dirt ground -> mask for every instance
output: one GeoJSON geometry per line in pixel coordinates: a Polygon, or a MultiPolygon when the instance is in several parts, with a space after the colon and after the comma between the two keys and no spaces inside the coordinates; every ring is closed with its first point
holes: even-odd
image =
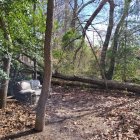
{"type": "Polygon", "coordinates": [[[140,140],[140,96],[133,93],[124,92],[118,91],[107,91],[99,89],[85,89],[64,87],[56,86],[58,87],[53,87],[53,91],[50,98],[47,102],[46,117],[46,121],[45,132],[37,133],[33,130],[35,117],[35,106],[30,106],[24,105],[17,102],[8,102],[8,106],[4,111],[0,110],[0,136],[1,140],[8,140],[12,139],[21,140],[140,140]]]}

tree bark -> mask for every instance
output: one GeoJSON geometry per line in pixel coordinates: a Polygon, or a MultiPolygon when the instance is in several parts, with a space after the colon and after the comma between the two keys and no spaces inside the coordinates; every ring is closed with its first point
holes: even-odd
{"type": "MultiPolygon", "coordinates": [[[[70,26],[73,32],[75,32],[76,28],[77,15],[78,5],[78,0],[74,0],[73,3],[74,1],[74,6],[72,10],[72,17],[71,21],[70,26]]],[[[74,50],[75,41],[71,42],[71,44],[69,46],[69,47],[71,51],[74,50]]]]}
{"type": "Polygon", "coordinates": [[[124,23],[125,19],[128,14],[129,8],[131,1],[131,0],[128,1],[126,0],[125,1],[123,14],[118,24],[117,25],[114,35],[113,41],[112,44],[112,52],[111,56],[110,65],[106,75],[106,78],[109,80],[111,80],[113,76],[115,66],[115,62],[117,50],[118,46],[119,38],[120,29],[121,27],[124,23]]]}
{"type": "Polygon", "coordinates": [[[34,72],[33,79],[37,79],[37,61],[35,57],[34,59],[34,72]]]}
{"type": "Polygon", "coordinates": [[[64,15],[65,13],[64,18],[65,18],[64,21],[64,32],[65,34],[68,29],[68,27],[69,15],[69,11],[70,13],[69,8],[69,0],[65,0],[65,6],[64,15]]]}
{"type": "Polygon", "coordinates": [[[78,4],[78,0],[74,0],[74,6],[72,16],[71,27],[74,31],[75,29],[77,16],[78,4]]]}
{"type": "MultiPolygon", "coordinates": [[[[0,109],[5,108],[6,107],[7,99],[7,95],[8,89],[9,79],[6,79],[2,80],[0,91],[0,109]]],[[[11,58],[10,57],[8,58],[3,58],[3,70],[7,75],[9,78],[10,70],[10,66],[11,58]]]]}
{"type": "Polygon", "coordinates": [[[35,130],[39,131],[43,131],[44,130],[45,122],[45,115],[46,105],[46,101],[49,96],[49,92],[51,91],[49,91],[51,84],[51,38],[52,34],[53,18],[53,14],[54,0],[48,0],[47,11],[46,28],[45,34],[44,51],[44,62],[45,66],[44,71],[44,76],[42,89],[39,101],[38,100],[38,105],[37,109],[35,125],[35,130]]]}
{"type": "Polygon", "coordinates": [[[101,88],[97,85],[89,84],[81,82],[74,81],[76,82],[71,81],[59,80],[61,79],[57,80],[59,79],[55,80],[57,79],[52,79],[51,83],[53,84],[51,85],[67,86],[74,87],[79,87],[83,88],[81,87],[88,88],[96,88],[94,89],[99,88],[101,88]]]}
{"type": "MultiPolygon", "coordinates": [[[[109,1],[110,6],[109,17],[109,22],[106,35],[104,43],[103,42],[103,47],[101,52],[101,56],[100,63],[102,70],[104,73],[105,76],[105,66],[106,66],[105,62],[106,58],[106,54],[108,47],[111,36],[112,31],[113,27],[114,19],[114,1],[112,0],[109,1]]],[[[102,74],[102,78],[105,78],[103,76],[102,74]]]]}
{"type": "MultiPolygon", "coordinates": [[[[37,60],[36,55],[37,51],[36,44],[35,44],[34,48],[35,46],[35,51],[34,64],[34,72],[33,79],[37,79],[37,60]]],[[[36,32],[34,23],[35,21],[35,17],[34,19],[36,12],[36,1],[34,1],[33,8],[33,12],[34,16],[33,17],[33,32],[35,38],[36,36],[36,32]]]]}
{"type": "Polygon", "coordinates": [[[70,76],[66,76],[58,73],[57,74],[53,74],[53,77],[56,78],[68,81],[74,81],[81,82],[94,85],[100,86],[102,88],[106,88],[106,83],[107,85],[108,89],[113,89],[122,90],[126,90],[132,92],[140,93],[140,85],[129,83],[124,83],[110,80],[106,80],[106,82],[104,80],[94,79],[80,77],[74,76],[75,77],[70,76]]]}

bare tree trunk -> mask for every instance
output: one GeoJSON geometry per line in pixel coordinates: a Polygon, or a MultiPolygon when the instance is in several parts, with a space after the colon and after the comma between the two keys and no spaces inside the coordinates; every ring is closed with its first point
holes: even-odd
{"type": "Polygon", "coordinates": [[[127,30],[126,32],[127,28],[127,20],[125,24],[125,28],[124,41],[124,55],[123,59],[124,63],[123,61],[124,65],[123,66],[123,70],[122,74],[123,72],[122,77],[122,81],[126,82],[124,81],[126,81],[126,76],[127,62],[127,53],[126,55],[127,47],[127,30]]]}
{"type": "MultiPolygon", "coordinates": [[[[105,69],[106,63],[105,65],[106,55],[106,51],[107,51],[110,39],[113,27],[114,19],[114,1],[112,0],[109,1],[110,6],[109,17],[109,22],[108,26],[105,40],[103,44],[103,47],[101,52],[101,56],[100,63],[102,70],[104,73],[105,76],[105,69]]],[[[104,78],[103,75],[102,78],[104,78]]]]}
{"type": "Polygon", "coordinates": [[[72,29],[75,30],[76,22],[77,16],[78,4],[78,0],[74,0],[74,5],[72,17],[71,26],[72,29]]]}
{"type": "Polygon", "coordinates": [[[34,73],[33,78],[36,79],[37,79],[37,61],[35,57],[34,60],[34,73]]]}
{"type": "Polygon", "coordinates": [[[51,84],[51,75],[52,77],[51,70],[51,38],[52,34],[53,18],[53,14],[54,0],[48,0],[47,11],[46,29],[45,34],[44,52],[44,62],[45,66],[44,71],[44,76],[42,89],[40,98],[38,104],[37,112],[36,115],[35,130],[39,131],[43,131],[45,124],[45,115],[46,105],[46,101],[49,95],[50,91],[49,91],[51,84]]]}
{"type": "MultiPolygon", "coordinates": [[[[73,31],[74,32],[75,32],[76,26],[77,15],[78,5],[78,0],[73,0],[74,4],[74,6],[72,10],[72,17],[71,21],[70,26],[73,31]]],[[[74,49],[75,41],[73,41],[69,46],[70,50],[73,50],[74,49]]]]}
{"type": "MultiPolygon", "coordinates": [[[[7,95],[8,89],[9,79],[5,79],[3,80],[2,81],[0,91],[0,109],[3,108],[7,107],[6,106],[7,100],[7,95]]],[[[9,78],[10,70],[10,66],[11,58],[9,57],[7,58],[3,58],[3,70],[7,75],[9,78]]]]}
{"type": "Polygon", "coordinates": [[[68,28],[69,14],[70,10],[69,12],[69,0],[65,0],[65,11],[64,15],[65,13],[64,26],[64,32],[65,34],[68,28]]]}
{"type": "Polygon", "coordinates": [[[127,17],[128,13],[131,0],[127,1],[128,0],[125,0],[125,2],[123,14],[118,24],[117,25],[114,35],[114,38],[112,44],[112,53],[110,63],[109,69],[106,75],[106,78],[109,80],[111,80],[113,76],[115,66],[115,62],[117,50],[118,46],[119,36],[121,26],[123,25],[126,17],[127,17]]]}
{"type": "MultiPolygon", "coordinates": [[[[36,55],[37,51],[36,44],[35,44],[34,48],[35,46],[35,51],[34,64],[34,73],[33,78],[36,79],[37,79],[37,60],[36,55]]],[[[35,17],[36,7],[36,1],[34,1],[33,8],[33,15],[34,13],[33,19],[33,30],[34,38],[36,36],[36,32],[34,22],[35,22],[35,18],[34,17],[35,17]]]]}

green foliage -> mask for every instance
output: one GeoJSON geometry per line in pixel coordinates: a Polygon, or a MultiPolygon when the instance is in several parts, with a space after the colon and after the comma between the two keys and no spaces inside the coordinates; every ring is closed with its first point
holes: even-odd
{"type": "Polygon", "coordinates": [[[54,49],[53,52],[53,68],[56,70],[60,70],[58,71],[66,74],[67,73],[68,74],[73,73],[73,63],[71,61],[72,56],[73,58],[73,53],[70,52],[68,55],[65,51],[62,51],[62,49],[54,49]]]}
{"type": "Polygon", "coordinates": [[[127,47],[126,49],[123,45],[119,50],[117,55],[117,59],[116,61],[117,63],[115,68],[114,79],[119,80],[129,80],[134,78],[139,75],[137,75],[137,70],[139,69],[140,65],[140,61],[136,58],[136,54],[139,49],[138,47],[131,46],[127,46],[127,47]]]}
{"type": "MultiPolygon", "coordinates": [[[[95,77],[99,75],[99,72],[97,63],[94,58],[90,48],[86,45],[88,44],[84,44],[81,50],[79,51],[75,60],[73,60],[75,54],[74,51],[70,51],[68,52],[64,50],[62,52],[62,49],[58,49],[58,48],[53,50],[53,68],[59,72],[64,74],[75,75],[80,75],[84,76],[95,77]]],[[[80,45],[80,43],[75,43],[75,45],[76,47],[80,45]]]]}
{"type": "Polygon", "coordinates": [[[70,40],[70,39],[75,37],[75,35],[76,35],[74,30],[71,29],[65,33],[62,39],[63,42],[70,40]]]}
{"type": "Polygon", "coordinates": [[[53,55],[54,59],[60,59],[62,57],[63,53],[63,51],[59,49],[54,49],[53,51],[53,55]]]}
{"type": "Polygon", "coordinates": [[[63,49],[68,50],[70,50],[74,48],[73,44],[74,46],[73,41],[73,40],[79,36],[79,35],[75,30],[71,29],[69,29],[64,35],[62,38],[62,45],[63,49]],[[71,48],[70,49],[70,47],[71,47],[71,48]]]}
{"type": "Polygon", "coordinates": [[[5,79],[9,79],[6,73],[1,69],[0,70],[0,81],[5,79]]]}
{"type": "Polygon", "coordinates": [[[123,80],[124,73],[127,81],[128,80],[135,78],[138,67],[139,64],[140,66],[140,62],[138,60],[135,60],[127,62],[125,69],[125,73],[124,70],[124,64],[121,63],[117,64],[115,70],[114,79],[119,80],[123,80]]]}
{"type": "Polygon", "coordinates": [[[44,12],[42,8],[42,3],[41,3],[38,1],[36,1],[36,12],[35,10],[34,12],[33,5],[35,1],[33,0],[28,0],[30,1],[24,0],[19,0],[21,1],[15,0],[4,0],[0,2],[0,16],[3,17],[4,21],[7,25],[7,28],[11,37],[12,41],[12,45],[9,45],[9,43],[5,38],[4,40],[3,32],[0,27],[0,51],[3,52],[7,52],[12,54],[17,55],[24,53],[25,53],[29,55],[33,57],[32,58],[36,57],[39,61],[42,61],[42,57],[43,55],[42,51],[44,39],[43,38],[45,30],[45,19],[44,12]]]}
{"type": "Polygon", "coordinates": [[[53,25],[54,30],[58,30],[60,27],[59,23],[57,22],[59,21],[54,21],[54,27],[53,25]]]}

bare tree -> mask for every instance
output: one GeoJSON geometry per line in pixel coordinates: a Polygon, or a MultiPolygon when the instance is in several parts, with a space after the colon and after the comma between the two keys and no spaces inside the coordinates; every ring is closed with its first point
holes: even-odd
{"type": "Polygon", "coordinates": [[[45,115],[46,105],[46,101],[48,97],[50,92],[51,80],[52,73],[50,72],[52,71],[51,66],[51,39],[52,35],[53,19],[53,14],[54,0],[48,0],[47,8],[47,12],[46,27],[45,35],[44,50],[44,66],[45,64],[44,72],[44,76],[42,89],[40,98],[38,104],[36,116],[35,129],[35,130],[39,131],[43,131],[45,124],[45,115]]]}
{"type": "Polygon", "coordinates": [[[114,71],[115,66],[115,62],[116,56],[118,45],[119,40],[119,36],[121,28],[124,23],[125,19],[126,18],[128,14],[129,8],[131,1],[132,0],[125,0],[125,2],[122,16],[121,17],[119,22],[116,27],[113,39],[112,46],[112,53],[110,63],[109,69],[106,75],[106,78],[110,80],[112,79],[114,71]]]}
{"type": "Polygon", "coordinates": [[[100,63],[102,70],[104,73],[105,76],[105,66],[106,66],[105,62],[106,58],[106,54],[109,44],[112,31],[113,27],[114,19],[114,6],[115,8],[114,4],[114,0],[109,0],[110,7],[109,16],[109,21],[106,35],[105,40],[103,44],[103,45],[101,53],[101,58],[100,63]]]}

